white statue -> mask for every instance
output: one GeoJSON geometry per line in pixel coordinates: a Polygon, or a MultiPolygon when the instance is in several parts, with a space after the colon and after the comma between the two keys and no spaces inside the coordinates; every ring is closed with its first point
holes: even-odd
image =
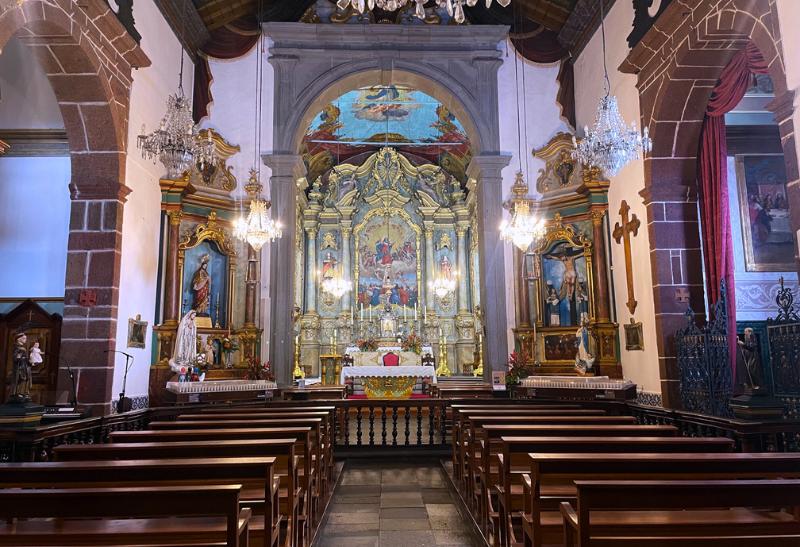
{"type": "Polygon", "coordinates": [[[205,357],[205,362],[208,366],[212,366],[216,363],[215,356],[216,352],[210,336],[206,336],[205,343],[203,348],[205,357]]]}
{"type": "Polygon", "coordinates": [[[178,326],[172,357],[169,361],[170,369],[177,373],[181,373],[181,368],[187,368],[193,365],[195,361],[197,352],[197,329],[195,324],[196,310],[190,310],[181,320],[178,326]]]}
{"type": "Polygon", "coordinates": [[[575,367],[578,373],[582,375],[592,371],[595,358],[595,356],[589,352],[589,337],[588,320],[584,319],[576,333],[576,337],[578,340],[578,351],[575,358],[575,367]]]}
{"type": "Polygon", "coordinates": [[[41,351],[39,342],[37,340],[34,344],[30,351],[29,357],[29,361],[32,367],[35,367],[43,363],[42,355],[45,353],[41,351]]]}

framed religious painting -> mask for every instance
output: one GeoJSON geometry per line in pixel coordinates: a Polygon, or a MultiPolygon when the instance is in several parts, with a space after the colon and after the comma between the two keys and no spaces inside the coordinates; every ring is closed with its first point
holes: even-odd
{"type": "Polygon", "coordinates": [[[742,231],[742,237],[746,271],[794,271],[795,267],[794,261],[795,237],[791,228],[789,206],[786,190],[787,179],[783,154],[743,154],[735,156],[737,185],[742,231]]]}
{"type": "Polygon", "coordinates": [[[147,330],[148,322],[141,320],[141,315],[137,314],[135,318],[129,318],[128,325],[127,348],[138,348],[142,349],[145,348],[145,339],[147,330]]]}
{"type": "Polygon", "coordinates": [[[230,243],[227,233],[217,222],[215,212],[211,211],[207,222],[198,224],[190,234],[183,238],[179,246],[179,260],[181,281],[181,317],[193,309],[196,313],[195,324],[200,328],[229,328],[232,301],[233,279],[235,268],[236,253],[230,243]]]}

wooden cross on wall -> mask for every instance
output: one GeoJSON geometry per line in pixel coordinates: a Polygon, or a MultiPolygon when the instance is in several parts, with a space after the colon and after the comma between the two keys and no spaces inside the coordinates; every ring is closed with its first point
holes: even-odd
{"type": "Polygon", "coordinates": [[[622,218],[622,224],[616,222],[613,233],[614,240],[619,244],[622,240],[624,247],[628,300],[626,304],[632,316],[638,304],[634,295],[632,264],[630,239],[638,234],[638,230],[640,226],[640,221],[634,213],[629,219],[630,208],[625,200],[622,200],[619,213],[622,218]]]}

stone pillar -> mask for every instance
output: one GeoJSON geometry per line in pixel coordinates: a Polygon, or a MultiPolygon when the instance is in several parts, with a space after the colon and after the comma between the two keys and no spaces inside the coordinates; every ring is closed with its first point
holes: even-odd
{"type": "Polygon", "coordinates": [[[316,310],[316,281],[317,277],[316,273],[317,261],[317,225],[310,226],[306,225],[307,247],[307,265],[306,270],[307,274],[306,281],[306,313],[314,313],[316,310]]]}
{"type": "MultiPolygon", "coordinates": [[[[352,229],[349,225],[345,226],[341,226],[342,244],[342,278],[349,280],[352,286],[355,280],[351,277],[351,250],[350,241],[352,229]]],[[[348,291],[343,296],[341,300],[342,312],[349,314],[353,304],[352,295],[352,291],[348,291]]]]}
{"type": "Polygon", "coordinates": [[[505,291],[506,283],[504,249],[499,229],[503,213],[502,169],[508,165],[511,157],[498,154],[487,154],[474,156],[467,169],[468,177],[477,181],[476,187],[481,269],[481,301],[486,329],[486,347],[484,373],[486,378],[491,378],[491,370],[506,370],[508,354],[508,332],[505,291]]]}
{"type": "MultiPolygon", "coordinates": [[[[247,247],[248,253],[248,259],[245,283],[245,307],[244,328],[255,328],[257,294],[259,275],[259,270],[258,265],[259,259],[259,255],[248,243],[247,247]]],[[[228,321],[230,325],[230,317],[228,321]]]]}
{"type": "Polygon", "coordinates": [[[468,293],[467,282],[469,268],[468,257],[466,247],[466,234],[469,227],[460,225],[456,227],[457,243],[457,264],[459,276],[458,281],[458,314],[469,313],[468,293]]]}
{"type": "Polygon", "coordinates": [[[603,219],[606,211],[602,208],[596,208],[591,210],[591,216],[593,227],[593,273],[595,280],[595,284],[597,291],[595,295],[595,306],[596,320],[600,322],[610,322],[610,304],[609,285],[606,258],[606,252],[605,232],[603,229],[603,219]]]}
{"type": "Polygon", "coordinates": [[[180,311],[179,307],[180,301],[180,278],[178,270],[178,249],[180,234],[180,224],[183,213],[179,210],[171,210],[167,212],[168,217],[167,248],[165,271],[164,309],[162,319],[163,324],[169,326],[177,325],[180,318],[180,311]]]}
{"type": "Polygon", "coordinates": [[[301,155],[274,153],[263,156],[263,160],[271,169],[270,197],[272,202],[271,211],[274,219],[283,225],[283,235],[270,245],[270,319],[270,357],[275,368],[276,379],[281,386],[291,384],[291,373],[293,366],[294,343],[292,313],[294,298],[293,284],[295,276],[294,261],[296,229],[296,181],[303,176],[304,167],[301,155]]]}
{"type": "Polygon", "coordinates": [[[435,297],[431,285],[435,277],[434,262],[434,244],[433,240],[434,230],[432,221],[425,221],[424,225],[425,229],[425,247],[426,269],[426,283],[424,288],[426,296],[425,305],[430,313],[434,309],[435,297]]]}
{"type": "Polygon", "coordinates": [[[116,354],[111,352],[116,349],[123,213],[125,199],[130,190],[126,186],[108,184],[108,187],[73,189],[65,282],[64,312],[57,391],[59,395],[71,392],[71,383],[66,372],[66,365],[70,366],[75,376],[78,403],[90,409],[94,415],[107,414],[110,408],[116,354]]]}
{"type": "Polygon", "coordinates": [[[514,258],[514,276],[517,281],[515,285],[517,295],[516,299],[517,303],[518,327],[527,328],[531,326],[528,284],[527,277],[525,271],[525,253],[516,247],[513,248],[514,258]]]}

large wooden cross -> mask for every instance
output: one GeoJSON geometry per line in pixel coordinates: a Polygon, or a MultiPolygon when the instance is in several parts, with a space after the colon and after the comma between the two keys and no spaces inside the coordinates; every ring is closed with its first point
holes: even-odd
{"type": "Polygon", "coordinates": [[[626,304],[632,316],[638,304],[635,298],[634,291],[630,239],[638,234],[638,230],[640,226],[640,221],[634,213],[629,219],[630,208],[625,200],[622,200],[619,213],[622,218],[622,224],[616,222],[613,233],[614,240],[619,244],[622,240],[624,246],[628,300],[626,304]]]}

